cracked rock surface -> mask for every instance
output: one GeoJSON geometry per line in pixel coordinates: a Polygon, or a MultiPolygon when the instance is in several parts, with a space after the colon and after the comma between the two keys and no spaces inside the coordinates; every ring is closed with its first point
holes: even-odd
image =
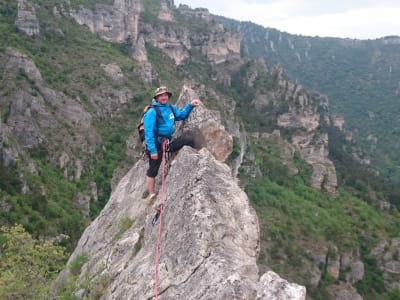
{"type": "MultiPolygon", "coordinates": [[[[263,295],[275,294],[264,292],[270,288],[266,280],[260,282],[256,260],[259,249],[259,227],[256,214],[249,204],[246,194],[241,190],[227,165],[219,161],[205,148],[199,151],[185,146],[169,164],[165,182],[165,206],[163,215],[159,263],[158,268],[158,287],[159,299],[266,299],[263,295]]],[[[96,295],[103,299],[154,299],[154,263],[158,225],[151,225],[155,212],[148,200],[141,198],[145,188],[145,174],[148,162],[138,161],[120,182],[114,191],[108,203],[101,213],[85,231],[69,261],[69,264],[84,253],[88,258],[79,273],[76,295],[82,298],[96,295]]],[[[288,288],[298,287],[297,297],[289,299],[305,299],[305,287],[287,283],[288,288]]],[[[71,275],[68,268],[58,277],[58,287],[71,275]]],[[[285,299],[285,291],[281,291],[279,299],[285,299]]]]}

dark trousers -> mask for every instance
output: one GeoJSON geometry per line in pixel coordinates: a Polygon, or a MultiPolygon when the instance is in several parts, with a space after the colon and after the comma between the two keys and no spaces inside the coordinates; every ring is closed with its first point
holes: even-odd
{"type": "MultiPolygon", "coordinates": [[[[194,139],[192,135],[183,133],[183,134],[175,139],[172,140],[168,145],[167,152],[172,153],[180,150],[183,146],[187,146],[194,147],[194,139]]],[[[147,176],[150,177],[154,178],[157,176],[162,160],[162,147],[160,143],[158,146],[157,144],[158,158],[156,160],[149,158],[149,168],[147,171],[147,176]]]]}

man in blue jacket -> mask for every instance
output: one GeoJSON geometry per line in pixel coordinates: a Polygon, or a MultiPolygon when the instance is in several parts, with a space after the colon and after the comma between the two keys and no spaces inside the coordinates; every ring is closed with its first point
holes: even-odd
{"type": "Polygon", "coordinates": [[[147,177],[146,179],[149,196],[152,201],[156,197],[155,188],[155,177],[157,176],[162,160],[162,149],[161,147],[163,139],[167,139],[170,141],[168,145],[168,151],[173,152],[177,151],[186,145],[193,147],[194,145],[194,137],[186,134],[171,140],[171,138],[174,132],[174,125],[175,121],[180,121],[188,118],[192,109],[200,104],[200,100],[196,99],[186,104],[184,108],[180,110],[174,105],[169,104],[168,101],[172,94],[164,85],[155,90],[152,106],[145,114],[143,118],[145,135],[146,148],[149,154],[149,168],[147,171],[147,177]]]}

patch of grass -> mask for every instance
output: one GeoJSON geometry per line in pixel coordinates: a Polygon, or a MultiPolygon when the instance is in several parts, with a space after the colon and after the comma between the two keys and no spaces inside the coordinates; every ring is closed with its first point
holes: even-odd
{"type": "Polygon", "coordinates": [[[118,224],[118,227],[119,229],[117,233],[113,238],[113,241],[119,240],[126,231],[133,225],[134,222],[135,221],[126,216],[121,218],[118,224]]]}
{"type": "Polygon", "coordinates": [[[74,260],[70,262],[69,268],[72,275],[79,275],[83,266],[89,259],[89,257],[87,253],[82,253],[74,258],[74,260]]]}

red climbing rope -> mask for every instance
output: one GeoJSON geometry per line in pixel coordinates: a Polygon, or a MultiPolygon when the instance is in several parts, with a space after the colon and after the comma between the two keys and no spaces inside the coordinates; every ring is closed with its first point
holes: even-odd
{"type": "Polygon", "coordinates": [[[162,143],[162,176],[161,191],[160,195],[159,218],[159,222],[157,239],[155,255],[154,276],[154,281],[155,299],[158,300],[158,268],[159,252],[161,239],[162,225],[162,220],[164,205],[165,194],[164,193],[165,183],[164,185],[165,177],[166,154],[166,151],[168,140],[164,139],[162,143]]]}

